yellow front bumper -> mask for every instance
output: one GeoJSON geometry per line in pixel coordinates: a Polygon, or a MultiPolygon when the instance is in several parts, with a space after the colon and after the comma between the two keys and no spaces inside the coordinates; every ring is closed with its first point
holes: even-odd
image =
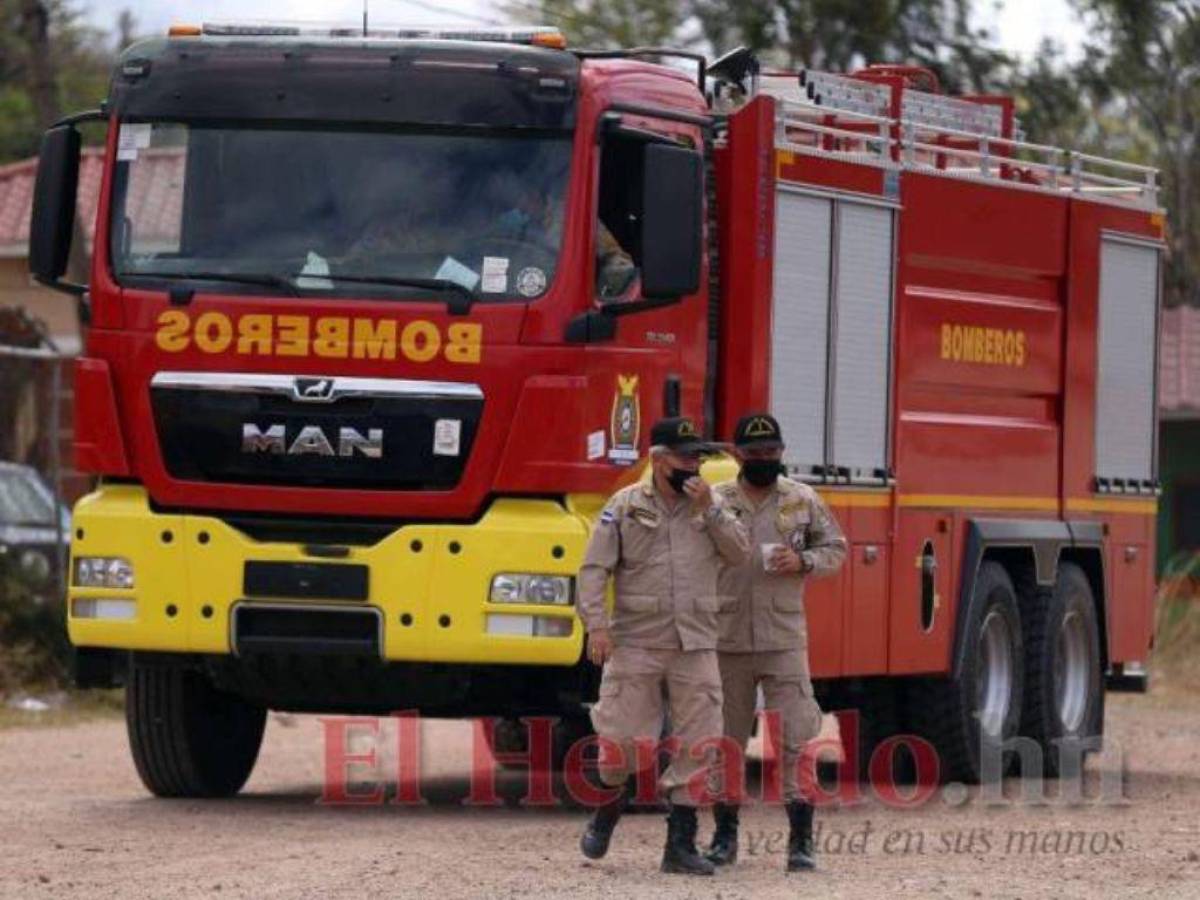
{"type": "MultiPolygon", "coordinates": [[[[395,661],[569,665],[580,659],[583,633],[572,606],[489,603],[491,577],[505,571],[575,576],[586,545],[590,515],[599,503],[589,498],[568,510],[553,501],[508,498],[495,501],[480,521],[468,525],[418,524],[400,527],[372,547],[350,547],[348,558],[329,560],[306,555],[301,544],[256,541],[212,516],[152,512],[145,489],[135,485],[106,485],[79,501],[74,511],[71,573],[76,556],[123,556],[133,563],[134,587],[128,590],[70,587],[67,631],[76,646],[220,654],[233,653],[230,610],[241,601],[245,561],[350,562],[369,565],[368,604],[382,613],[382,658],[395,661]],[[569,618],[570,634],[556,637],[496,633],[488,630],[488,614],[539,615],[569,618]],[[80,599],[134,599],[133,618],[79,618],[73,601],[80,599]]],[[[318,601],[264,601],[303,604],[318,601]]]]}

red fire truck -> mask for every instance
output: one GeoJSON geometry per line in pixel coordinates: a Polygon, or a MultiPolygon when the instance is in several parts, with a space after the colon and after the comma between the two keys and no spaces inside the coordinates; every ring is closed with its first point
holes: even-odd
{"type": "Polygon", "coordinates": [[[981,778],[991,751],[1028,736],[1052,775],[1101,739],[1106,679],[1137,677],[1150,649],[1155,496],[1155,353],[1163,220],[1153,171],[1024,142],[1009,97],[944,97],[926,71],[878,65],[850,75],[762,72],[744,51],[685,73],[669,51],[571,52],[554,30],[468,34],[203,26],[136,44],[122,55],[103,106],[52,127],[42,145],[31,240],[31,269],[42,282],[78,294],[91,324],[76,371],[77,463],[101,482],[74,510],[68,620],[82,684],[125,682],[131,750],[146,786],[158,795],[230,795],[245,783],[259,749],[266,709],[467,716],[558,715],[557,750],[583,732],[596,681],[573,608],[574,578],[593,519],[608,494],[639,473],[651,419],[688,413],[721,439],[741,412],[769,407],[783,423],[790,473],[815,485],[839,517],[853,549],[842,573],[813,587],[807,603],[813,673],[827,707],[860,709],[866,754],[890,734],[913,732],[934,742],[946,777],[981,778]],[[63,281],[75,203],[81,121],[108,123],[90,283],[63,281]]]}

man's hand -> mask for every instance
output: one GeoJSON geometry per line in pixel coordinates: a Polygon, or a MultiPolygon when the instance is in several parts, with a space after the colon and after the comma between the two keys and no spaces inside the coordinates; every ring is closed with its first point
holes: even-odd
{"type": "Polygon", "coordinates": [[[611,635],[608,629],[597,629],[590,632],[588,636],[588,653],[590,661],[597,666],[601,666],[612,656],[613,646],[611,635]]]}
{"type": "Polygon", "coordinates": [[[802,574],[806,569],[802,557],[795,551],[785,546],[778,546],[772,552],[769,558],[769,571],[774,574],[802,574]]]}
{"type": "Polygon", "coordinates": [[[701,513],[705,512],[713,505],[713,495],[710,485],[702,478],[697,475],[690,478],[684,483],[684,492],[690,498],[692,505],[696,512],[701,513]]]}

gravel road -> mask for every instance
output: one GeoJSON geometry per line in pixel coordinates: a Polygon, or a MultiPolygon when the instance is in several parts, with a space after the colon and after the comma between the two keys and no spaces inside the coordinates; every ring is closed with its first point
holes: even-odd
{"type": "MultiPolygon", "coordinates": [[[[820,871],[803,875],[783,874],[784,814],[776,807],[752,804],[743,812],[742,859],[735,869],[704,880],[657,873],[665,825],[658,814],[631,815],[622,821],[609,856],[596,864],[583,860],[576,846],[585,813],[574,807],[526,808],[516,803],[526,789],[523,775],[504,771],[498,778],[502,806],[464,807],[472,770],[472,727],[464,722],[425,722],[422,733],[422,805],[322,805],[323,729],[317,717],[272,715],[257,768],[242,795],[228,801],[163,801],[146,795],[129,760],[123,721],[111,718],[77,725],[0,729],[0,896],[173,897],[207,895],[243,897],[558,897],[875,897],[1091,898],[1105,896],[1200,897],[1200,699],[1178,692],[1145,696],[1110,695],[1107,713],[1110,751],[1089,763],[1085,787],[1094,798],[1073,804],[1061,799],[989,801],[961,788],[936,795],[916,809],[901,809],[870,796],[861,803],[819,813],[820,871]]],[[[383,789],[394,798],[395,721],[382,725],[383,789]]],[[[1031,785],[1010,780],[1009,794],[1031,785]]]]}

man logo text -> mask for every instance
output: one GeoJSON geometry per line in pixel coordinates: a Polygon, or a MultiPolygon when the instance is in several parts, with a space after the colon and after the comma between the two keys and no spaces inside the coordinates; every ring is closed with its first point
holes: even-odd
{"type": "Polygon", "coordinates": [[[289,443],[284,424],[273,424],[263,430],[255,423],[242,423],[242,453],[262,453],[282,455],[308,455],[350,457],[358,453],[369,458],[380,459],[383,451],[383,430],[378,428],[369,428],[365,437],[357,429],[342,426],[338,430],[336,452],[333,444],[319,426],[304,426],[289,443]]]}

